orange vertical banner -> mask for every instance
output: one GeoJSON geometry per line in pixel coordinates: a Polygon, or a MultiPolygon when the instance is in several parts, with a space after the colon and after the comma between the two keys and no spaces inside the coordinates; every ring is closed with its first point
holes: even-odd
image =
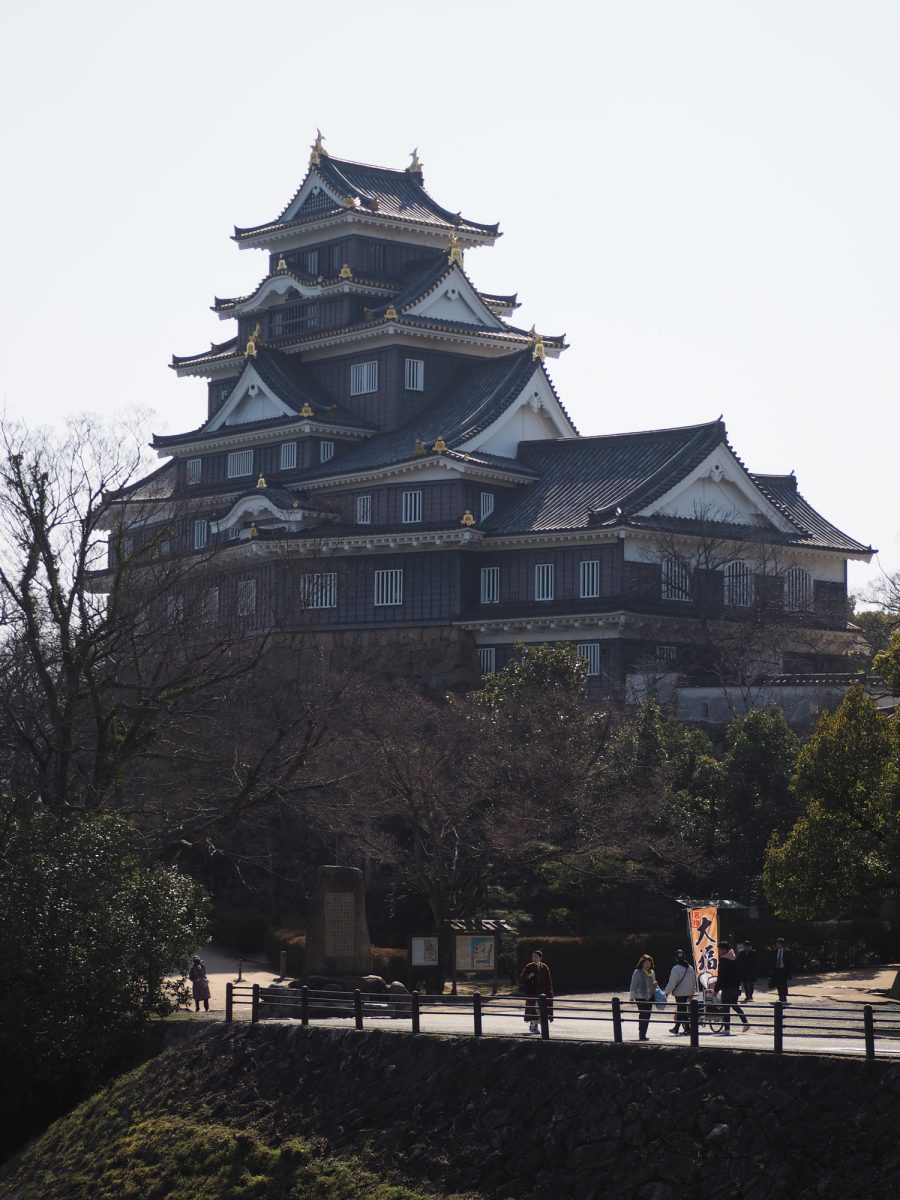
{"type": "Polygon", "coordinates": [[[712,906],[689,909],[689,916],[693,958],[699,986],[704,987],[704,975],[708,978],[717,976],[719,963],[718,934],[718,909],[712,906]]]}

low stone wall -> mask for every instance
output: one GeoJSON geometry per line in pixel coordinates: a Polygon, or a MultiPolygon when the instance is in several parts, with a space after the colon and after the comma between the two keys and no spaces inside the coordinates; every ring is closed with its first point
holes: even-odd
{"type": "Polygon", "coordinates": [[[449,1189],[518,1200],[596,1200],[600,1198],[769,1200],[867,1197],[900,1178],[900,1064],[677,1047],[455,1038],[268,1025],[207,1026],[201,1036],[149,1065],[170,1112],[184,1105],[220,1120],[250,1113],[278,1138],[310,1132],[345,1150],[369,1149],[381,1163],[421,1182],[427,1178],[449,1189]]]}

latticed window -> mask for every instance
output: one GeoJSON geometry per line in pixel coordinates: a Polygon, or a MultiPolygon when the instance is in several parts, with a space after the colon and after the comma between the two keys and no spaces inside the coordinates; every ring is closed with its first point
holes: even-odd
{"type": "Polygon", "coordinates": [[[233,478],[251,475],[253,471],[253,450],[244,450],[229,452],[227,462],[227,478],[233,478]]]}
{"type": "Polygon", "coordinates": [[[495,501],[494,494],[490,492],[481,492],[480,497],[480,518],[482,521],[491,515],[494,510],[494,503],[495,501]]]}
{"type": "Polygon", "coordinates": [[[295,469],[297,465],[297,442],[289,442],[281,445],[280,450],[280,469],[283,471],[295,469]]]}
{"type": "Polygon", "coordinates": [[[305,270],[307,274],[315,276],[319,273],[319,253],[317,249],[312,249],[305,252],[304,258],[305,260],[305,270]]]}
{"type": "Polygon", "coordinates": [[[252,615],[256,612],[257,590],[256,580],[246,580],[238,582],[237,591],[237,599],[238,615],[244,617],[252,615]]]}
{"type": "Polygon", "coordinates": [[[299,336],[317,328],[319,324],[319,313],[317,304],[313,302],[305,302],[285,305],[273,310],[269,317],[269,335],[273,340],[299,336]]]}
{"type": "Polygon", "coordinates": [[[193,524],[193,550],[200,550],[206,547],[208,540],[208,522],[205,519],[201,520],[195,520],[193,524]]]}
{"type": "Polygon", "coordinates": [[[204,592],[201,607],[201,620],[203,624],[213,624],[218,621],[219,613],[219,587],[213,587],[208,589],[204,592]]]}
{"type": "Polygon", "coordinates": [[[677,646],[670,644],[657,644],[655,653],[656,661],[660,663],[674,664],[677,660],[677,646]]]}
{"type": "Polygon", "coordinates": [[[585,560],[580,563],[580,598],[598,598],[600,594],[600,560],[585,560]]]}
{"type": "Polygon", "coordinates": [[[352,396],[376,392],[378,388],[378,361],[372,361],[363,363],[353,364],[350,370],[350,392],[352,396]]]}
{"type": "Polygon", "coordinates": [[[496,672],[496,647],[482,647],[478,649],[480,671],[483,674],[492,674],[496,672]]]}
{"type": "Polygon", "coordinates": [[[726,565],[724,573],[724,604],[731,606],[747,607],[752,606],[754,599],[754,575],[749,565],[742,561],[735,561],[726,565]]]}
{"type": "Polygon", "coordinates": [[[371,495],[363,495],[356,498],[356,524],[370,524],[372,519],[372,500],[371,495]]]}
{"type": "Polygon", "coordinates": [[[335,443],[330,440],[324,440],[320,442],[320,462],[326,462],[333,458],[335,449],[335,443]]]}
{"type": "Polygon", "coordinates": [[[374,606],[394,606],[403,604],[403,570],[399,569],[375,570],[374,593],[374,606]]]}
{"type": "Polygon", "coordinates": [[[402,523],[414,523],[422,521],[422,490],[411,491],[403,492],[402,497],[402,523]]]}
{"type": "Polygon", "coordinates": [[[422,391],[424,386],[424,360],[406,358],[405,363],[405,389],[409,390],[422,391]]]}
{"type": "Polygon", "coordinates": [[[595,643],[577,644],[577,654],[587,663],[587,673],[589,677],[594,676],[599,676],[601,673],[601,647],[595,643]]]}
{"type": "Polygon", "coordinates": [[[481,568],[480,575],[480,603],[485,604],[492,604],[499,603],[500,595],[500,569],[496,566],[481,568]]]}
{"type": "Polygon", "coordinates": [[[301,575],[301,595],[304,605],[308,608],[331,608],[336,607],[336,586],[337,574],[329,571],[328,573],[313,573],[301,575]]]}
{"type": "Polygon", "coordinates": [[[793,567],[786,572],[784,578],[783,592],[784,606],[788,611],[800,612],[809,610],[812,606],[813,598],[813,584],[811,574],[801,567],[793,567]]]}
{"type": "Polygon", "coordinates": [[[188,485],[196,485],[201,482],[202,474],[202,459],[196,458],[187,460],[186,471],[186,481],[188,485]]]}
{"type": "Polygon", "coordinates": [[[554,599],[554,563],[542,563],[535,566],[534,596],[536,601],[549,601],[554,599]]]}
{"type": "Polygon", "coordinates": [[[686,564],[677,558],[668,558],[662,562],[662,599],[667,600],[687,601],[691,599],[691,577],[690,572],[686,564]]]}

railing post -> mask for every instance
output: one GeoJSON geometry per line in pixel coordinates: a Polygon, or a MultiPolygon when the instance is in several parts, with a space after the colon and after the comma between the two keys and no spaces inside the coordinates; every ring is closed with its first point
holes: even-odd
{"type": "Polygon", "coordinates": [[[699,1003],[696,998],[692,998],[689,1005],[689,1029],[690,1043],[691,1047],[695,1049],[699,1047],[699,1035],[700,1025],[699,1018],[700,1008],[699,1003]]]}
{"type": "Polygon", "coordinates": [[[623,1039],[622,1025],[621,1004],[620,998],[616,996],[611,1000],[614,1043],[622,1043],[623,1039]]]}
{"type": "Polygon", "coordinates": [[[355,1026],[357,1030],[363,1030],[363,1011],[362,994],[360,989],[354,990],[354,1004],[355,1026]]]}
{"type": "Polygon", "coordinates": [[[233,1020],[233,983],[229,981],[226,984],[225,1009],[225,1022],[230,1024],[233,1020]]]}
{"type": "Polygon", "coordinates": [[[420,995],[418,990],[413,990],[411,994],[411,1017],[412,1033],[417,1035],[420,1031],[420,995]]]}
{"type": "Polygon", "coordinates": [[[775,1053],[780,1054],[783,1052],[784,1009],[783,1002],[779,1001],[774,1004],[774,1041],[773,1048],[775,1053]]]}
{"type": "Polygon", "coordinates": [[[238,959],[238,974],[236,982],[242,982],[242,973],[243,959],[238,959]]]}
{"type": "Polygon", "coordinates": [[[259,984],[255,983],[252,986],[251,1013],[251,1022],[255,1023],[259,1021],[260,1017],[260,993],[259,984]]]}
{"type": "Polygon", "coordinates": [[[474,1035],[477,1039],[482,1036],[482,998],[480,993],[476,992],[473,996],[473,1013],[474,1035]]]}
{"type": "Polygon", "coordinates": [[[549,1006],[548,997],[543,993],[538,996],[539,1018],[541,1036],[542,1040],[548,1040],[550,1035],[549,1026],[549,1006]]]}
{"type": "Polygon", "coordinates": [[[309,989],[307,985],[303,985],[300,990],[301,1018],[301,1025],[305,1027],[309,1027],[310,1014],[309,989]]]}
{"type": "Polygon", "coordinates": [[[280,950],[280,978],[284,979],[286,975],[287,959],[287,954],[286,950],[280,950]]]}
{"type": "Polygon", "coordinates": [[[873,1059],[875,1056],[875,1042],[874,1011],[872,1005],[866,1004],[863,1009],[865,1047],[865,1055],[867,1059],[873,1059]]]}

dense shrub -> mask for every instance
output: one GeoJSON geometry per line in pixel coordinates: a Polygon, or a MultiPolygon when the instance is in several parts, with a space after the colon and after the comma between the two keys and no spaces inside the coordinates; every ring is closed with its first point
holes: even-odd
{"type": "Polygon", "coordinates": [[[248,954],[256,952],[263,948],[267,919],[264,915],[252,910],[230,907],[216,907],[211,918],[213,938],[216,942],[237,952],[248,954]]]}

